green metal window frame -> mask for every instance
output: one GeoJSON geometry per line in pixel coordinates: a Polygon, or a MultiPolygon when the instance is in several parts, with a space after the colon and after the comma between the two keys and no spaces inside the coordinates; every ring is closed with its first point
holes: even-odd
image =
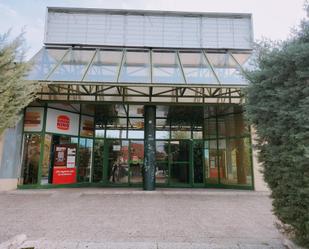
{"type": "MultiPolygon", "coordinates": [[[[71,187],[139,187],[143,185],[139,183],[133,184],[130,183],[130,166],[129,169],[129,174],[128,183],[122,184],[113,184],[109,183],[107,178],[108,172],[108,168],[106,162],[108,159],[108,141],[113,140],[127,140],[129,143],[129,159],[131,150],[130,149],[131,141],[144,141],[144,139],[134,138],[110,138],[106,138],[106,122],[105,125],[105,134],[104,138],[100,137],[95,137],[95,131],[92,137],[84,137],[80,136],[81,117],[79,120],[79,125],[78,136],[74,136],[54,133],[46,132],[47,107],[48,108],[69,112],[81,115],[96,117],[91,115],[83,114],[81,107],[79,112],[75,112],[52,107],[48,107],[48,103],[44,103],[43,109],[44,107],[43,127],[41,132],[25,132],[23,129],[23,141],[24,139],[24,134],[41,134],[41,143],[40,148],[41,148],[38,173],[38,184],[20,185],[17,187],[22,189],[27,188],[48,188],[71,187]],[[75,184],[58,184],[60,185],[46,184],[42,185],[41,180],[42,166],[44,155],[44,148],[45,134],[58,135],[70,137],[78,137],[77,152],[77,157],[76,166],[77,170],[76,175],[77,179],[75,184]],[[92,150],[92,159],[91,174],[88,182],[78,182],[79,156],[79,148],[80,138],[93,139],[92,150]],[[94,145],[97,140],[104,140],[104,146],[102,172],[103,173],[102,182],[96,183],[92,182],[93,177],[94,157],[94,145]]],[[[242,112],[237,113],[230,113],[222,115],[215,115],[216,121],[216,138],[210,139],[204,137],[204,131],[202,139],[193,139],[193,125],[191,124],[191,139],[182,139],[190,141],[189,162],[179,162],[182,163],[189,163],[189,184],[172,184],[170,180],[171,176],[171,162],[168,158],[168,176],[165,184],[159,183],[155,185],[158,187],[162,187],[207,188],[225,188],[254,190],[254,178],[252,152],[252,144],[250,132],[250,127],[248,128],[249,132],[248,134],[244,134],[240,136],[219,137],[218,130],[218,117],[237,114],[241,114],[242,112]],[[203,184],[194,184],[194,176],[193,146],[196,141],[204,141],[216,140],[217,146],[217,156],[218,158],[218,141],[223,138],[226,139],[231,139],[248,138],[250,142],[250,149],[249,153],[250,157],[251,177],[251,185],[244,185],[222,184],[220,180],[220,168],[218,164],[219,160],[217,158],[218,180],[217,184],[207,182],[205,171],[206,167],[205,164],[205,160],[203,160],[203,184]]],[[[169,138],[165,139],[156,139],[156,141],[168,141],[168,151],[170,155],[170,142],[181,140],[171,138],[171,122],[169,125],[169,138]]],[[[211,105],[203,105],[203,119],[202,130],[204,130],[204,123],[205,119],[204,117],[205,107],[214,106],[217,110],[218,104],[213,104],[211,105]]],[[[127,118],[127,127],[128,127],[129,112],[130,104],[124,104],[127,105],[126,116],[115,116],[118,117],[127,118]]],[[[142,118],[139,116],[130,116],[130,118],[142,118]]],[[[163,116],[156,119],[166,119],[163,116]]],[[[211,119],[215,117],[207,117],[211,119]]],[[[129,129],[127,128],[127,134],[129,129]]]]}

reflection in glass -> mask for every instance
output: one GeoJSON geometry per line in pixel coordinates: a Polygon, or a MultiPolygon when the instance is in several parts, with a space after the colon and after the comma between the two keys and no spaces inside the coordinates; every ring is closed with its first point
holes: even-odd
{"type": "Polygon", "coordinates": [[[23,165],[22,176],[23,180],[22,183],[25,184],[37,184],[38,182],[38,172],[40,156],[40,150],[41,136],[36,134],[25,134],[24,141],[23,165]]]}
{"type": "Polygon", "coordinates": [[[168,141],[156,141],[156,161],[168,161],[168,141]]]}
{"type": "Polygon", "coordinates": [[[181,70],[176,52],[172,51],[164,52],[155,52],[155,50],[152,54],[153,72],[153,82],[156,83],[185,83],[181,70]]]}
{"type": "Polygon", "coordinates": [[[50,80],[69,81],[79,81],[81,80],[87,65],[88,65],[95,52],[95,50],[72,50],[67,54],[62,62],[52,74],[49,78],[50,80]]]}
{"type": "Polygon", "coordinates": [[[144,141],[131,141],[130,144],[130,183],[142,183],[142,169],[144,161],[144,141]]]}
{"type": "Polygon", "coordinates": [[[245,121],[242,113],[238,114],[233,114],[225,115],[224,117],[220,117],[218,120],[218,136],[221,137],[227,137],[240,136],[247,135],[249,134],[248,127],[245,121]]]}
{"type": "Polygon", "coordinates": [[[161,184],[167,183],[168,179],[168,163],[166,162],[157,161],[156,164],[156,165],[155,182],[161,184]]]}
{"type": "Polygon", "coordinates": [[[108,176],[109,182],[115,184],[128,183],[129,164],[129,142],[126,140],[111,140],[113,141],[109,141],[108,148],[108,176]]]}
{"type": "Polygon", "coordinates": [[[226,143],[224,143],[225,147],[221,149],[226,155],[226,159],[223,165],[222,169],[223,173],[222,174],[221,183],[225,184],[252,185],[251,173],[251,169],[250,164],[251,164],[250,157],[250,142],[249,138],[241,138],[239,139],[234,139],[226,140],[226,143]]]}
{"type": "Polygon", "coordinates": [[[93,154],[94,158],[93,163],[93,172],[92,181],[95,182],[101,182],[103,179],[103,165],[104,147],[104,140],[102,139],[96,139],[94,143],[94,150],[93,154]]]}
{"type": "Polygon", "coordinates": [[[81,182],[89,182],[90,180],[91,169],[92,163],[92,155],[93,139],[80,138],[79,149],[79,158],[78,177],[78,181],[81,182]]]}
{"type": "Polygon", "coordinates": [[[144,139],[144,130],[129,130],[128,133],[128,138],[133,139],[144,139]]]}
{"type": "Polygon", "coordinates": [[[41,176],[41,184],[47,184],[49,183],[48,178],[49,180],[49,172],[51,167],[50,163],[51,155],[52,139],[52,135],[48,134],[45,134],[44,143],[44,154],[42,163],[41,176]]]}
{"type": "Polygon", "coordinates": [[[179,52],[180,59],[182,64],[187,83],[192,84],[215,84],[219,83],[217,81],[202,52],[179,52]]]}
{"type": "Polygon", "coordinates": [[[156,139],[169,139],[170,133],[169,131],[159,131],[157,129],[155,135],[156,139]]]}
{"type": "Polygon", "coordinates": [[[122,130],[123,129],[119,130],[106,130],[106,138],[126,138],[126,130],[122,130]]]}
{"type": "Polygon", "coordinates": [[[129,105],[129,114],[128,112],[129,117],[143,117],[144,113],[144,106],[142,105],[129,105]]]}
{"type": "Polygon", "coordinates": [[[138,83],[150,83],[150,62],[149,51],[140,51],[136,50],[138,51],[126,51],[125,54],[123,65],[122,64],[119,80],[119,82],[138,83]]]}
{"type": "Polygon", "coordinates": [[[204,144],[205,171],[206,183],[210,183],[214,184],[218,183],[218,168],[217,145],[217,141],[215,140],[211,140],[209,141],[205,141],[204,144]]]}

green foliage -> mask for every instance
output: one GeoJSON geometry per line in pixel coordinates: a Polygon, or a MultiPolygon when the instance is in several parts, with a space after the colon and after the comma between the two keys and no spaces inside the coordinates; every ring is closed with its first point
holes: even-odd
{"type": "Polygon", "coordinates": [[[258,141],[259,159],[264,165],[264,177],[272,191],[274,213],[292,234],[298,242],[309,247],[309,21],[303,21],[298,32],[290,39],[281,43],[262,42],[257,45],[256,70],[247,72],[247,76],[251,83],[246,92],[246,108],[249,119],[255,127],[259,137],[258,141]]]}
{"type": "Polygon", "coordinates": [[[38,84],[24,80],[26,74],[31,66],[27,63],[23,62],[23,36],[21,35],[16,38],[12,41],[8,43],[8,33],[0,36],[0,135],[7,128],[15,125],[19,118],[22,110],[25,107],[34,99],[38,84]]]}

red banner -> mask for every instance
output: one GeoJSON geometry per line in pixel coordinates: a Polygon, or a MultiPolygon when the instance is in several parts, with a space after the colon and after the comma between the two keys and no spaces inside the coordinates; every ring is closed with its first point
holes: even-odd
{"type": "Polygon", "coordinates": [[[76,182],[76,168],[58,167],[54,167],[53,172],[53,184],[71,184],[76,182]]]}

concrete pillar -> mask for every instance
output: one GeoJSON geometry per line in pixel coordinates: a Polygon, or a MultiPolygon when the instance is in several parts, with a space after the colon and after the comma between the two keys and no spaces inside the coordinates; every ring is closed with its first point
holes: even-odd
{"type": "Polygon", "coordinates": [[[156,111],[156,106],[144,106],[144,131],[145,147],[144,152],[145,156],[144,156],[143,179],[143,189],[146,190],[155,190],[155,168],[156,170],[155,163],[155,133],[156,111]]]}

